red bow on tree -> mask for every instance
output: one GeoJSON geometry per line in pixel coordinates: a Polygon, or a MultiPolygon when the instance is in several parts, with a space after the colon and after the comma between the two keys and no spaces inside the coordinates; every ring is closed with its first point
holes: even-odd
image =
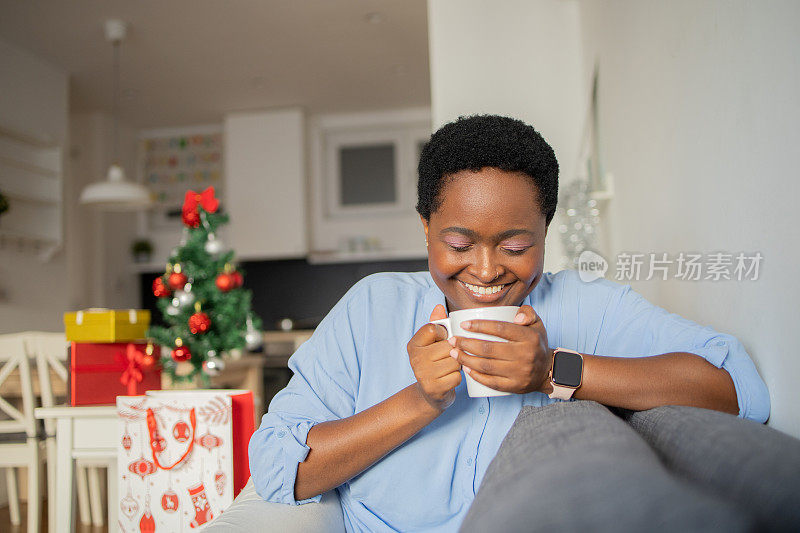
{"type": "Polygon", "coordinates": [[[127,347],[127,366],[120,378],[120,382],[127,387],[128,395],[136,395],[136,388],[137,384],[142,382],[143,378],[143,374],[141,369],[143,357],[143,353],[138,350],[134,344],[129,343],[127,347]]]}
{"type": "Polygon", "coordinates": [[[184,204],[182,210],[182,219],[185,225],[194,228],[200,227],[200,218],[198,206],[202,206],[204,210],[211,213],[216,212],[219,206],[219,201],[214,196],[214,187],[209,187],[201,193],[190,190],[186,191],[184,204]]]}
{"type": "Polygon", "coordinates": [[[200,193],[190,190],[186,191],[183,209],[182,207],[183,212],[192,211],[196,211],[199,204],[205,211],[212,213],[216,212],[219,206],[219,201],[214,196],[214,187],[209,187],[200,193]]]}

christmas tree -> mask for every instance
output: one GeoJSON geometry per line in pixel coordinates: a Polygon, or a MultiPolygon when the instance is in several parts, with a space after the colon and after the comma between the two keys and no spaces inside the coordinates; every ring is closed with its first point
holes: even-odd
{"type": "Polygon", "coordinates": [[[254,349],[261,344],[261,320],[251,312],[251,291],[242,288],[244,275],[234,264],[234,251],[225,251],[217,233],[219,228],[228,222],[228,216],[219,212],[219,202],[214,196],[213,186],[200,193],[187,191],[182,211],[184,233],[180,245],[172,251],[164,274],[154,280],[152,288],[167,327],[152,326],[147,333],[153,342],[163,346],[161,362],[163,369],[175,381],[194,380],[199,374],[207,387],[210,377],[219,373],[225,367],[224,358],[232,353],[243,348],[254,349]]]}

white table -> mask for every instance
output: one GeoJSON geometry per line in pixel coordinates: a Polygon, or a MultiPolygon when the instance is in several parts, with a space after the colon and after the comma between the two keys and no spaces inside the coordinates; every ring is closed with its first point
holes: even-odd
{"type": "Polygon", "coordinates": [[[117,526],[118,489],[117,470],[117,454],[118,422],[116,406],[96,406],[76,407],[63,406],[35,408],[36,419],[56,419],[56,461],[55,468],[48,468],[48,484],[53,483],[56,489],[55,516],[48,519],[50,531],[60,533],[71,533],[75,527],[74,504],[74,459],[88,459],[107,462],[108,468],[108,523],[109,531],[113,531],[117,526]]]}

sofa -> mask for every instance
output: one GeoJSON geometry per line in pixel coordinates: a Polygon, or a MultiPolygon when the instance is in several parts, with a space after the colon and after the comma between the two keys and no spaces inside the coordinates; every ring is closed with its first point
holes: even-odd
{"type": "MultiPolygon", "coordinates": [[[[462,526],[462,532],[549,531],[800,531],[800,440],[763,425],[723,413],[691,407],[666,406],[638,412],[606,408],[592,401],[569,401],[542,407],[524,406],[489,467],[462,526]],[[526,459],[548,447],[549,458],[537,464],[526,459]],[[566,479],[573,483],[566,492],[555,492],[551,488],[566,479]],[[572,438],[582,431],[589,439],[572,438]],[[634,466],[648,462],[650,470],[634,466]],[[543,494],[543,498],[531,498],[530,494],[543,494]]],[[[251,480],[232,505],[204,530],[210,533],[262,531],[303,532],[341,532],[346,530],[336,490],[325,493],[320,502],[294,506],[264,501],[255,491],[251,480]]]]}

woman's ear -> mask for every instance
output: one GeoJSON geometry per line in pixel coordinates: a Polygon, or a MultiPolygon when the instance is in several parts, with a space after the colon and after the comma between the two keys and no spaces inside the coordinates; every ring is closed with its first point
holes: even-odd
{"type": "Polygon", "coordinates": [[[428,233],[429,227],[428,223],[422,215],[420,215],[420,219],[422,223],[425,235],[426,247],[428,246],[428,233]]]}

